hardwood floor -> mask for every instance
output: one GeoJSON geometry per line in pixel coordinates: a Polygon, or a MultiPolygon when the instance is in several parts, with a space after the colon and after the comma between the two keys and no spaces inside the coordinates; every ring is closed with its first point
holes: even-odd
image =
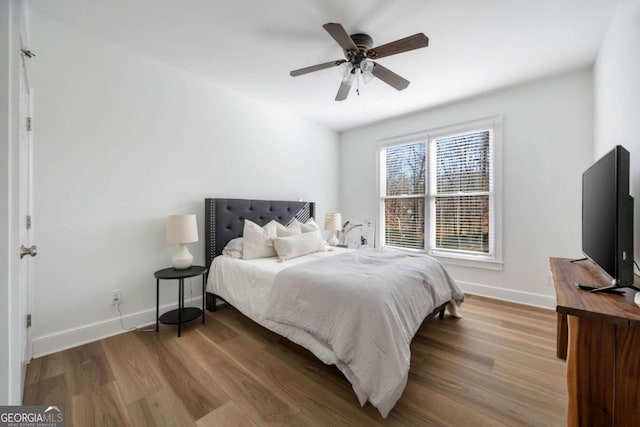
{"type": "Polygon", "coordinates": [[[183,336],[178,339],[175,327],[161,324],[161,332],[130,332],[34,360],[28,367],[24,397],[25,405],[64,404],[66,426],[139,425],[195,426],[263,426],[276,425],[299,426],[331,425],[458,426],[561,426],[566,424],[565,363],[555,357],[555,312],[469,296],[462,307],[463,319],[432,319],[413,340],[410,376],[404,394],[385,421],[370,403],[361,409],[349,384],[335,367],[325,365],[304,349],[257,325],[229,306],[222,307],[214,314],[208,312],[205,326],[196,321],[183,326],[183,336]]]}

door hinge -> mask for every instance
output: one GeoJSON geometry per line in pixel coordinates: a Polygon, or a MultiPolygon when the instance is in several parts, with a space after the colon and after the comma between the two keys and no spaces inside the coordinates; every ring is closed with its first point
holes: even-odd
{"type": "Polygon", "coordinates": [[[32,129],[32,119],[31,117],[27,117],[26,120],[26,129],[27,131],[31,131],[32,129]]]}
{"type": "Polygon", "coordinates": [[[36,55],[31,51],[29,49],[21,48],[21,50],[22,54],[29,58],[35,57],[36,55]]]}
{"type": "Polygon", "coordinates": [[[26,218],[26,228],[27,230],[31,229],[32,223],[32,219],[31,215],[27,215],[26,218]]]}
{"type": "Polygon", "coordinates": [[[32,324],[32,316],[31,314],[27,314],[27,328],[30,328],[32,324]]]}

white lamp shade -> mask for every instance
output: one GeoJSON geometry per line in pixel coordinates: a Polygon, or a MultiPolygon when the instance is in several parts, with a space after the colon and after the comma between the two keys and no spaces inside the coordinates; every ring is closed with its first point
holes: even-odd
{"type": "Polygon", "coordinates": [[[166,239],[167,243],[176,244],[180,244],[196,242],[198,241],[198,235],[196,219],[196,214],[188,214],[186,215],[171,215],[167,217],[166,232],[166,239]]]}
{"type": "Polygon", "coordinates": [[[341,230],[342,222],[340,213],[326,213],[324,219],[324,230],[337,231],[341,230]]]}

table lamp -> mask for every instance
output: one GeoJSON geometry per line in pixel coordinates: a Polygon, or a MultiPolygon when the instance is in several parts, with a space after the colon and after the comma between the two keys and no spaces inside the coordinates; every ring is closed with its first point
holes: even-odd
{"type": "Polygon", "coordinates": [[[180,245],[177,252],[173,257],[172,262],[173,267],[180,270],[190,268],[193,262],[193,256],[189,251],[186,244],[198,241],[198,236],[196,218],[196,214],[187,214],[185,215],[171,215],[167,217],[166,232],[166,239],[167,243],[180,245]]]}
{"type": "Polygon", "coordinates": [[[326,213],[324,219],[324,229],[330,231],[330,235],[327,243],[332,246],[336,246],[338,243],[337,231],[341,229],[341,213],[326,213]]]}

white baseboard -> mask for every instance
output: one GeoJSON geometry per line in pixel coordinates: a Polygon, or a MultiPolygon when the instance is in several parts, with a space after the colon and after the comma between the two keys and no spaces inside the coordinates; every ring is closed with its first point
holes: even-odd
{"type": "Polygon", "coordinates": [[[497,287],[483,284],[461,281],[456,281],[465,293],[501,300],[549,309],[555,309],[555,298],[552,296],[526,292],[497,287]]]}
{"type": "MultiPolygon", "coordinates": [[[[119,316],[110,319],[42,336],[36,337],[32,340],[33,348],[33,357],[36,358],[126,332],[122,328],[119,316]]],[[[456,281],[465,293],[533,306],[551,309],[555,309],[555,298],[552,296],[507,289],[488,285],[462,281],[456,281]]],[[[155,324],[155,308],[123,315],[123,322],[127,328],[135,327],[139,328],[155,324]]],[[[159,307],[162,312],[177,308],[177,302],[159,307]]],[[[201,305],[202,297],[194,297],[192,305],[197,306],[201,305]]]]}
{"type": "MultiPolygon", "coordinates": [[[[92,323],[87,325],[33,338],[32,342],[33,348],[33,357],[35,358],[43,356],[123,333],[129,331],[123,330],[119,316],[106,320],[92,323]]],[[[125,327],[130,328],[135,327],[140,328],[155,324],[156,318],[156,309],[154,308],[123,315],[123,322],[125,327]]],[[[194,297],[190,302],[185,301],[185,305],[199,307],[202,303],[202,297],[194,297]]],[[[177,303],[160,306],[160,312],[166,312],[168,310],[177,308],[177,303]]]]}

